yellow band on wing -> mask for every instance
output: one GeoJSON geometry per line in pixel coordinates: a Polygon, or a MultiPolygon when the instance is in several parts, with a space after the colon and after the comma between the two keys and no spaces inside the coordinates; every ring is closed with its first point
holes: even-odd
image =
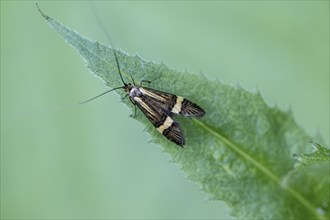
{"type": "Polygon", "coordinates": [[[144,102],[143,102],[141,98],[137,97],[132,98],[134,99],[134,101],[138,102],[142,107],[143,108],[152,116],[153,116],[155,115],[153,110],[144,102]]]}
{"type": "Polygon", "coordinates": [[[167,117],[163,124],[156,129],[161,133],[172,125],[173,121],[171,117],[167,116],[167,117]]]}
{"type": "Polygon", "coordinates": [[[143,89],[141,86],[139,89],[141,92],[143,94],[150,97],[160,101],[163,102],[164,102],[166,101],[167,100],[162,97],[154,93],[147,90],[148,89],[143,89]]]}
{"type": "Polygon", "coordinates": [[[176,103],[171,111],[172,113],[179,114],[181,110],[182,106],[182,101],[183,103],[184,98],[180,96],[177,96],[176,103]]]}

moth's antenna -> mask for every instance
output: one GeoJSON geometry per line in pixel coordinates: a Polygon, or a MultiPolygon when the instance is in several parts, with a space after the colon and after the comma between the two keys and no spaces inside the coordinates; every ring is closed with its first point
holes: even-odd
{"type": "Polygon", "coordinates": [[[96,20],[99,26],[105,34],[109,42],[111,47],[112,47],[115,58],[115,59],[117,66],[118,70],[121,80],[125,86],[126,85],[127,85],[123,79],[117,55],[114,48],[114,44],[107,29],[105,28],[107,27],[103,24],[102,19],[100,19],[99,15],[95,6],[92,2],[93,1],[89,1],[88,3],[90,7],[94,17],[96,20]]]}
{"type": "Polygon", "coordinates": [[[117,87],[109,90],[100,94],[85,101],[78,103],[80,104],[84,104],[97,98],[105,94],[118,89],[123,89],[125,86],[121,87],[117,87]]]}

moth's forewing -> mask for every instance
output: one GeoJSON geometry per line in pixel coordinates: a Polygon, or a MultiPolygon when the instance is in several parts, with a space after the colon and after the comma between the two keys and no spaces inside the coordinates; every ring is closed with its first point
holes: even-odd
{"type": "Polygon", "coordinates": [[[180,96],[165,92],[145,87],[140,87],[140,90],[143,95],[148,97],[150,100],[150,102],[159,107],[163,109],[170,114],[170,113],[174,114],[178,114],[187,117],[200,117],[204,115],[205,111],[200,107],[196,104],[180,96]]]}
{"type": "Polygon", "coordinates": [[[184,146],[185,142],[184,136],[180,127],[178,123],[174,121],[170,115],[166,113],[166,111],[154,104],[154,100],[152,100],[147,96],[142,95],[142,96],[137,97],[133,97],[133,99],[135,103],[138,107],[155,127],[156,127],[158,131],[166,137],[166,138],[180,146],[184,146]]]}

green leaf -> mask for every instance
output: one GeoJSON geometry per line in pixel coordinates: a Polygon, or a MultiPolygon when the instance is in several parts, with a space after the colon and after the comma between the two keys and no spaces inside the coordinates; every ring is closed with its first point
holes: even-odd
{"type": "MultiPolygon", "coordinates": [[[[329,173],[330,161],[328,156],[328,161],[323,161],[316,163],[312,163],[307,166],[300,166],[296,169],[292,170],[286,177],[283,181],[283,188],[292,189],[296,189],[296,193],[301,197],[308,198],[317,208],[318,213],[325,218],[327,215],[327,219],[329,219],[330,213],[329,204],[330,196],[330,180],[329,173]]],[[[299,210],[299,205],[292,203],[292,209],[299,210]]]]}
{"type": "MultiPolygon", "coordinates": [[[[160,79],[154,81],[150,86],[156,89],[184,96],[197,103],[206,110],[206,115],[200,119],[175,118],[180,122],[186,137],[186,148],[182,149],[170,142],[159,133],[143,115],[140,111],[135,118],[145,126],[153,141],[161,146],[187,174],[188,178],[198,183],[202,189],[210,194],[213,199],[225,201],[232,209],[232,215],[242,218],[276,219],[323,219],[329,217],[329,169],[328,162],[320,162],[304,168],[295,168],[293,154],[303,154],[308,152],[309,148],[307,142],[310,138],[295,122],[290,114],[267,106],[259,93],[251,93],[239,87],[234,87],[210,80],[203,76],[180,72],[169,68],[162,64],[158,64],[144,60],[138,56],[131,56],[120,50],[116,50],[119,60],[121,70],[125,81],[131,82],[130,74],[137,81],[144,79],[153,79],[161,75],[160,79]],[[317,180],[322,178],[321,184],[316,184],[317,180]]],[[[114,50],[99,43],[88,40],[40,11],[51,27],[63,37],[68,43],[74,47],[86,62],[90,70],[97,76],[104,80],[109,87],[115,87],[122,86],[119,76],[114,56],[114,50]]],[[[124,102],[134,111],[134,107],[127,98],[124,102]]],[[[126,93],[121,90],[115,90],[123,97],[126,93]]]]}
{"type": "Polygon", "coordinates": [[[294,157],[299,163],[299,165],[310,165],[324,161],[330,161],[330,149],[328,149],[315,142],[311,141],[310,141],[315,149],[316,150],[312,153],[306,154],[294,155],[294,157]]]}

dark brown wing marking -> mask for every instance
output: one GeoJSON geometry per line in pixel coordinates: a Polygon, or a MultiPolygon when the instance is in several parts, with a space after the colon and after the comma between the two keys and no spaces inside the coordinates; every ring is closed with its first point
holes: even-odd
{"type": "Polygon", "coordinates": [[[200,107],[196,104],[186,99],[183,99],[182,104],[180,115],[182,115],[188,117],[200,117],[204,115],[205,113],[205,111],[200,107]]]}
{"type": "Polygon", "coordinates": [[[140,90],[144,96],[147,96],[150,101],[153,105],[161,108],[165,110],[168,114],[172,113],[175,114],[179,114],[188,117],[200,117],[204,115],[205,111],[200,107],[196,104],[180,96],[178,96],[168,93],[148,88],[144,87],[140,87],[140,90]]]}
{"type": "Polygon", "coordinates": [[[149,103],[147,98],[143,96],[139,97],[134,97],[133,99],[135,103],[149,120],[150,120],[153,125],[157,128],[162,125],[165,121],[167,117],[166,113],[161,110],[162,109],[157,108],[149,103]]]}
{"type": "Polygon", "coordinates": [[[176,103],[176,99],[177,99],[176,95],[171,94],[148,88],[142,87],[140,87],[140,90],[142,94],[148,98],[153,105],[163,109],[164,110],[165,110],[169,115],[171,111],[176,103]]]}
{"type": "Polygon", "coordinates": [[[157,129],[159,132],[163,134],[166,138],[175,143],[178,145],[183,146],[185,143],[184,137],[182,132],[177,122],[174,121],[163,109],[156,106],[152,105],[152,101],[149,97],[145,96],[142,96],[138,97],[134,97],[133,99],[135,103],[140,109],[144,114],[157,129]]]}
{"type": "Polygon", "coordinates": [[[169,127],[163,131],[163,135],[167,137],[170,140],[178,145],[182,147],[185,143],[185,140],[182,134],[181,128],[180,127],[178,123],[174,121],[170,127],[169,127]]]}

